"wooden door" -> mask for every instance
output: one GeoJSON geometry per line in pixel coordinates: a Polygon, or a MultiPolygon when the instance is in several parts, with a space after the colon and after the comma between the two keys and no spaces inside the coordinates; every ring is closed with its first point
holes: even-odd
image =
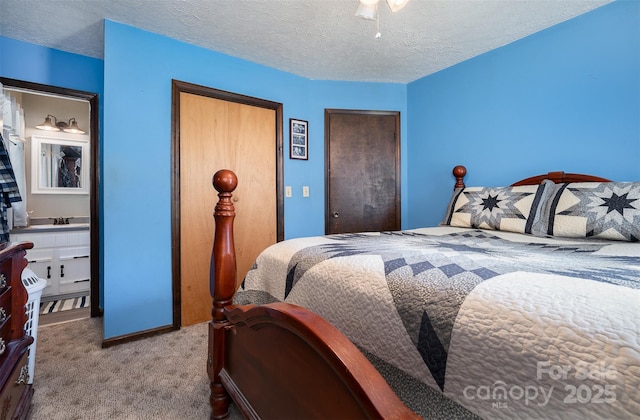
{"type": "Polygon", "coordinates": [[[211,320],[212,301],[209,290],[209,271],[214,232],[213,210],[218,197],[212,185],[212,176],[218,169],[229,169],[235,172],[239,181],[233,197],[236,214],[234,226],[238,281],[240,283],[261,251],[279,239],[278,201],[279,191],[277,173],[279,148],[277,142],[277,112],[273,109],[199,95],[182,91],[179,95],[179,172],[180,256],[180,310],[181,327],[211,320]]]}
{"type": "Polygon", "coordinates": [[[399,230],[401,226],[400,199],[400,155],[399,112],[374,111],[325,110],[325,153],[326,167],[325,182],[326,193],[325,230],[327,234],[355,232],[399,230]]]}

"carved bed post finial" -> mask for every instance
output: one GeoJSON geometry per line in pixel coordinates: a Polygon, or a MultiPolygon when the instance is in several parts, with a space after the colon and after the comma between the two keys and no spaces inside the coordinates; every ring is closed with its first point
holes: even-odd
{"type": "Polygon", "coordinates": [[[210,380],[210,402],[212,409],[212,419],[226,418],[228,413],[229,397],[220,379],[220,373],[224,365],[224,351],[225,329],[228,323],[224,314],[224,308],[231,304],[236,287],[236,261],[233,232],[233,223],[235,216],[235,210],[231,199],[232,193],[237,186],[237,177],[231,170],[220,170],[214,174],[212,181],[214,187],[218,192],[219,200],[214,209],[215,230],[210,269],[210,293],[213,299],[212,320],[209,325],[209,352],[207,369],[210,380]]]}
{"type": "Polygon", "coordinates": [[[236,262],[233,232],[233,223],[235,216],[235,210],[231,199],[232,193],[237,186],[237,177],[232,171],[224,169],[215,173],[212,180],[214,187],[218,192],[219,200],[215,207],[214,213],[215,225],[215,232],[210,271],[210,292],[214,300],[212,316],[214,321],[224,321],[223,307],[229,305],[235,292],[236,278],[236,262]]]}
{"type": "Polygon", "coordinates": [[[454,186],[454,189],[463,188],[465,188],[464,177],[466,176],[467,170],[465,166],[459,165],[454,167],[452,172],[455,178],[456,178],[456,182],[454,186]]]}

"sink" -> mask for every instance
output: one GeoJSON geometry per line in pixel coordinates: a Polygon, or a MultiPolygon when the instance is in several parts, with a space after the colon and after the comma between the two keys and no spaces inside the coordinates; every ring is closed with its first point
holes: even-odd
{"type": "Polygon", "coordinates": [[[89,223],[71,223],[69,224],[39,224],[31,225],[27,227],[18,227],[13,229],[12,233],[22,233],[40,231],[53,231],[76,230],[84,230],[89,229],[90,225],[89,223]]]}

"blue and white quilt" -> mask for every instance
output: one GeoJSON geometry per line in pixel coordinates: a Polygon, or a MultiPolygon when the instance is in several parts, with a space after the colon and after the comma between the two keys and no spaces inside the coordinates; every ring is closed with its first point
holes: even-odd
{"type": "Polygon", "coordinates": [[[405,231],[335,235],[287,240],[271,246],[260,255],[235,298],[235,304],[261,304],[282,300],[308,308],[336,326],[357,346],[434,389],[483,418],[627,418],[640,416],[640,244],[629,242],[549,238],[507,232],[449,227],[439,227],[405,231]]]}

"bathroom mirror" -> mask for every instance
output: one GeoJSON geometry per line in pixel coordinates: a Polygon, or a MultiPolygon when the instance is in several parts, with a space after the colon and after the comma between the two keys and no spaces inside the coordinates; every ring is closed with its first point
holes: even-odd
{"type": "Polygon", "coordinates": [[[89,171],[83,164],[89,160],[88,141],[31,136],[31,143],[31,166],[32,194],[89,194],[89,171]]]}

